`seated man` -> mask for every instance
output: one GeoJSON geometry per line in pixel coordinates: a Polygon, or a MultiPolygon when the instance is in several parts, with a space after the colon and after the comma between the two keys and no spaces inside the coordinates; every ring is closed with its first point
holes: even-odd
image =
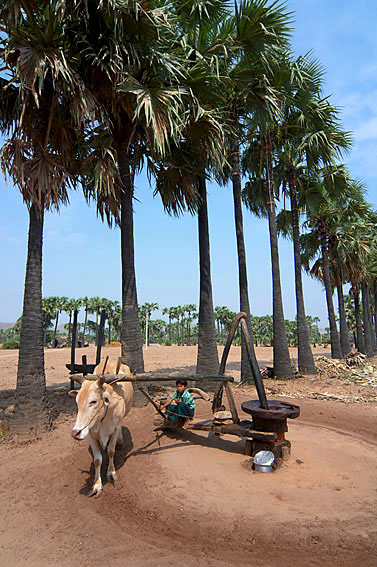
{"type": "Polygon", "coordinates": [[[187,389],[187,381],[178,379],[176,382],[177,389],[167,401],[162,405],[160,405],[161,409],[166,408],[168,417],[171,422],[183,422],[183,427],[187,426],[191,418],[194,416],[195,402],[192,396],[187,389]]]}

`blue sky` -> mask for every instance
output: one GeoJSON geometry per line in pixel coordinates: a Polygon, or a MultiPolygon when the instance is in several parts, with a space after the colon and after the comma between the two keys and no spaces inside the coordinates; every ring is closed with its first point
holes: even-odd
{"type": "MultiPolygon", "coordinates": [[[[377,3],[373,0],[360,0],[357,4],[352,0],[290,0],[287,5],[295,14],[292,46],[299,55],[311,50],[327,69],[327,93],[332,96],[333,103],[341,107],[344,127],[354,132],[355,147],[345,160],[353,175],[368,183],[368,200],[377,206],[376,180],[377,176],[377,43],[376,39],[377,3]]],[[[62,208],[60,213],[46,214],[44,242],[43,294],[76,297],[97,295],[120,300],[120,236],[117,229],[109,229],[97,219],[95,209],[88,206],[79,192],[71,195],[71,206],[62,208]]],[[[135,224],[135,252],[139,303],[156,301],[161,307],[189,303],[198,303],[198,253],[197,220],[189,215],[176,219],[165,214],[158,198],[153,198],[152,191],[143,175],[136,180],[135,224]]],[[[0,178],[0,258],[3,274],[0,280],[0,321],[11,322],[21,315],[28,226],[27,211],[18,192],[0,178]]],[[[221,188],[209,184],[208,194],[214,305],[226,305],[234,311],[238,310],[238,276],[231,186],[221,188]]],[[[249,291],[252,311],[258,315],[272,313],[270,259],[267,222],[258,220],[244,210],[245,237],[248,262],[249,291]]],[[[280,241],[280,253],[283,293],[286,318],[294,319],[295,311],[292,247],[290,242],[280,241]]],[[[304,275],[304,286],[307,314],[320,316],[323,327],[328,325],[324,293],[320,284],[304,275]]]]}

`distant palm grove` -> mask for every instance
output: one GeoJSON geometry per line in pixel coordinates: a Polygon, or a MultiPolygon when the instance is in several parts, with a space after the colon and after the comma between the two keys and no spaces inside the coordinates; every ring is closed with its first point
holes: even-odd
{"type": "MultiPolygon", "coordinates": [[[[218,374],[217,342],[222,342],[232,315],[220,316],[213,306],[206,182],[213,180],[228,187],[233,195],[240,310],[246,313],[249,332],[255,343],[272,344],[274,373],[280,379],[294,378],[288,346],[297,343],[299,371],[310,374],[316,373],[311,347],[315,325],[306,315],[302,281],[302,268],[324,284],[332,356],[339,359],[350,351],[352,339],[359,350],[371,356],[376,351],[377,253],[375,233],[377,214],[367,202],[363,182],[353,178],[342,160],[352,146],[352,135],[343,129],[337,107],[324,91],[324,68],[310,53],[298,56],[291,51],[290,38],[294,17],[285,3],[266,0],[201,0],[144,1],[102,0],[3,0],[0,7],[1,42],[0,101],[0,123],[4,141],[0,153],[3,174],[20,190],[30,218],[23,310],[20,331],[14,431],[44,427],[49,421],[45,392],[44,345],[49,339],[49,323],[54,319],[56,340],[59,312],[75,313],[82,305],[55,304],[53,317],[42,300],[43,212],[68,204],[71,190],[82,190],[87,200],[95,202],[101,220],[118,227],[121,241],[122,290],[121,303],[96,310],[96,319],[103,310],[110,338],[120,338],[122,359],[135,373],[144,371],[143,339],[184,344],[197,343],[197,375],[218,374]],[[133,221],[134,178],[142,169],[147,171],[155,197],[160,197],[164,209],[171,215],[191,214],[197,216],[199,241],[199,303],[166,313],[169,323],[150,320],[156,303],[138,307],[133,221]],[[255,318],[250,315],[246,250],[243,230],[244,222],[252,222],[249,212],[268,221],[272,274],[272,318],[255,318]],[[297,315],[294,324],[285,320],[281,289],[278,234],[292,239],[297,315]],[[332,298],[336,288],[338,307],[338,322],[332,298]],[[348,301],[343,294],[343,284],[350,283],[348,301]]],[[[251,382],[256,369],[250,370],[243,343],[241,347],[241,381],[251,382]]],[[[86,314],[81,341],[99,331],[87,316],[94,305],[82,304],[86,314]]]]}
{"type": "MultiPolygon", "coordinates": [[[[57,347],[71,346],[73,333],[76,339],[76,346],[84,346],[102,341],[101,346],[120,340],[121,328],[121,307],[119,302],[100,297],[73,299],[52,296],[42,299],[42,306],[44,337],[44,346],[57,347]],[[73,332],[74,311],[82,312],[84,320],[77,323],[76,333],[73,332]],[[63,311],[70,317],[63,330],[59,324],[59,317],[63,311]],[[91,314],[96,318],[90,319],[91,314]]],[[[150,344],[186,346],[198,345],[197,306],[193,304],[164,308],[162,312],[168,319],[152,319],[152,313],[160,308],[157,303],[146,303],[138,307],[142,336],[145,347],[150,344]]],[[[273,346],[273,318],[269,315],[259,317],[250,315],[255,345],[273,346]]],[[[225,344],[231,325],[236,313],[223,306],[217,306],[214,311],[217,344],[225,344]]],[[[307,316],[307,322],[310,334],[310,340],[313,345],[329,343],[329,328],[322,332],[319,328],[320,318],[307,316]]],[[[19,339],[22,318],[20,318],[13,327],[0,331],[0,341],[6,349],[19,347],[19,339]]],[[[297,346],[297,322],[285,320],[289,346],[297,346]]],[[[241,337],[238,329],[234,343],[241,345],[241,337]]],[[[350,311],[348,317],[353,317],[350,311]]]]}

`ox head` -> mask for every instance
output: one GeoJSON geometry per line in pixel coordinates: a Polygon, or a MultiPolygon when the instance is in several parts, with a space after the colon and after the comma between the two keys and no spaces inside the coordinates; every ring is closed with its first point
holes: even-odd
{"type": "Polygon", "coordinates": [[[106,414],[106,410],[111,404],[111,399],[106,389],[102,380],[95,381],[75,378],[76,380],[81,382],[81,387],[79,391],[71,390],[69,393],[70,396],[75,397],[78,409],[77,419],[71,433],[72,437],[77,440],[83,440],[88,434],[91,429],[95,429],[96,425],[99,424],[106,414]]]}

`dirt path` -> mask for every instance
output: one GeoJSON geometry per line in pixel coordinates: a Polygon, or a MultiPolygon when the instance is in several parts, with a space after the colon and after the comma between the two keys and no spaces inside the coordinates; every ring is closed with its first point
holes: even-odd
{"type": "MultiPolygon", "coordinates": [[[[182,432],[171,436],[156,434],[153,430],[154,414],[151,407],[133,408],[125,421],[124,444],[117,454],[118,481],[116,487],[105,483],[103,496],[95,501],[87,497],[93,471],[87,440],[80,443],[71,440],[70,431],[74,418],[74,402],[63,392],[56,392],[61,398],[61,414],[56,429],[32,444],[22,446],[0,443],[0,507],[2,520],[0,531],[0,564],[18,567],[85,567],[110,564],[115,567],[183,566],[216,567],[252,565],[256,567],[320,566],[351,567],[375,567],[377,563],[377,406],[372,404],[345,404],[304,399],[299,401],[301,417],[290,423],[288,438],[292,441],[292,457],[285,467],[270,475],[251,472],[249,459],[244,455],[242,443],[229,436],[214,441],[193,432],[182,432]]],[[[148,370],[172,366],[191,366],[191,360],[181,351],[165,361],[166,352],[148,351],[148,370]]],[[[48,352],[46,358],[49,384],[59,384],[65,375],[59,360],[48,352]]],[[[0,352],[0,366],[3,383],[10,392],[14,386],[14,367],[11,357],[3,359],[0,352]]],[[[196,416],[205,418],[210,415],[209,404],[199,401],[196,416]]],[[[249,391],[237,389],[234,394],[237,404],[252,397],[249,391]]]]}

